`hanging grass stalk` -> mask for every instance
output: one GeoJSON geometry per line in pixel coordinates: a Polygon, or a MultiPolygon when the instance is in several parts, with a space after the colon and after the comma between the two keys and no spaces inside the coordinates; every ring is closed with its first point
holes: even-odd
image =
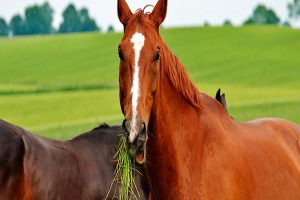
{"type": "Polygon", "coordinates": [[[133,159],[129,154],[128,150],[126,146],[126,139],[123,133],[120,137],[119,143],[118,150],[115,156],[116,159],[117,157],[117,165],[115,171],[115,176],[114,181],[118,181],[119,183],[119,189],[118,187],[119,193],[119,200],[139,199],[137,198],[141,195],[139,195],[137,188],[135,184],[133,176],[134,170],[134,163],[135,163],[133,159]]]}

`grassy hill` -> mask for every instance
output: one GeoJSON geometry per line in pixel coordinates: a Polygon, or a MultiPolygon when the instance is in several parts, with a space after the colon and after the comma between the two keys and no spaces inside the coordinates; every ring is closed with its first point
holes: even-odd
{"type": "MultiPolygon", "coordinates": [[[[66,139],[82,131],[91,129],[100,122],[120,123],[122,118],[118,100],[118,65],[117,46],[123,34],[113,33],[107,34],[90,33],[86,34],[61,35],[37,37],[22,37],[10,39],[4,38],[0,39],[0,117],[11,122],[50,137],[66,139]]],[[[214,95],[219,86],[226,93],[230,113],[238,120],[248,120],[252,118],[274,116],[288,119],[300,123],[300,64],[299,53],[300,49],[299,30],[268,26],[250,26],[239,28],[225,27],[211,28],[213,27],[197,28],[163,29],[161,33],[171,49],[185,65],[193,81],[199,86],[199,90],[214,95]]]]}

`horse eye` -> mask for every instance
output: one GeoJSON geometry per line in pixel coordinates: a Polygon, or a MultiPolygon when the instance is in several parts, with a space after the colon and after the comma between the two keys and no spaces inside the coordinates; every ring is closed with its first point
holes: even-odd
{"type": "Polygon", "coordinates": [[[157,62],[160,58],[160,51],[157,51],[154,56],[154,61],[157,62]]]}

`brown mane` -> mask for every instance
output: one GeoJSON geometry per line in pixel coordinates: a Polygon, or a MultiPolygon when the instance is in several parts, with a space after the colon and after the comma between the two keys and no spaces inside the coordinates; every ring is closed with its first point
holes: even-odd
{"type": "Polygon", "coordinates": [[[163,64],[166,68],[166,73],[172,85],[177,91],[179,93],[186,99],[189,103],[198,108],[201,108],[201,104],[199,92],[195,85],[193,84],[188,75],[185,68],[180,62],[178,58],[172,53],[164,42],[163,43],[162,47],[163,47],[162,53],[163,51],[162,60],[163,64]]]}

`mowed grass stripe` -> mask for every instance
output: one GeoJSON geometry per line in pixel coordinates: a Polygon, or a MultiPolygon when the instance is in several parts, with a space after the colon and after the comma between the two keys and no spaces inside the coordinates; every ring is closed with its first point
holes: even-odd
{"type": "MultiPolygon", "coordinates": [[[[0,97],[0,118],[7,120],[13,123],[17,124],[41,135],[61,139],[68,139],[78,134],[89,130],[104,122],[120,125],[123,117],[119,108],[118,95],[118,89],[112,90],[87,91],[73,92],[65,92],[45,94],[18,95],[4,96],[0,97]]],[[[294,96],[295,90],[287,90],[284,97],[273,96],[277,93],[280,93],[281,89],[276,90],[275,87],[271,90],[267,88],[264,90],[256,88],[244,87],[243,89],[249,92],[244,94],[239,91],[243,88],[227,85],[228,89],[223,90],[226,94],[229,112],[236,120],[245,121],[260,117],[279,117],[288,119],[300,123],[299,115],[300,111],[300,97],[294,96]],[[264,97],[259,96],[255,99],[253,94],[264,94],[264,97]],[[243,95],[252,97],[248,99],[242,99],[243,95]]],[[[217,89],[214,85],[203,85],[203,91],[213,96],[217,89]]]]}
{"type": "Polygon", "coordinates": [[[298,124],[300,124],[300,120],[299,116],[300,110],[300,101],[290,101],[286,102],[271,102],[262,104],[258,104],[246,105],[248,104],[238,106],[232,105],[234,106],[229,106],[229,111],[230,115],[234,117],[236,120],[241,121],[247,121],[259,118],[273,118],[273,117],[277,118],[286,119],[294,122],[298,124]]]}
{"type": "MultiPolygon", "coordinates": [[[[300,30],[270,26],[248,26],[239,28],[225,27],[162,29],[162,34],[171,49],[186,66],[191,77],[196,83],[225,84],[234,84],[252,86],[275,86],[296,87],[300,85],[299,76],[300,72],[298,54],[300,46],[299,34],[300,30]]],[[[76,85],[100,84],[118,86],[118,64],[117,47],[122,37],[121,33],[104,34],[94,33],[62,35],[38,37],[26,37],[10,39],[0,39],[0,72],[1,76],[0,83],[5,84],[9,83],[33,85],[40,88],[51,86],[56,87],[66,87],[76,85]]]]}
{"type": "Polygon", "coordinates": [[[257,105],[257,106],[261,105],[270,104],[284,104],[284,103],[288,104],[292,104],[294,103],[299,104],[300,102],[300,97],[292,97],[286,98],[282,97],[278,97],[271,100],[260,100],[242,101],[230,103],[231,106],[237,107],[248,106],[252,106],[257,105]]]}
{"type": "Polygon", "coordinates": [[[117,42],[120,38],[120,34],[107,34],[90,33],[86,34],[81,34],[61,35],[38,37],[24,37],[11,39],[0,39],[0,43],[6,43],[0,45],[0,61],[1,83],[13,83],[38,85],[42,86],[46,84],[60,85],[64,86],[69,85],[97,83],[104,84],[112,83],[117,84],[117,74],[118,58],[116,53],[117,47],[117,42]],[[112,67],[116,69],[114,71],[112,67]]]}
{"type": "Polygon", "coordinates": [[[77,125],[92,124],[92,123],[97,124],[99,124],[111,121],[118,121],[120,122],[122,118],[122,115],[120,114],[115,114],[117,115],[112,115],[100,116],[96,118],[86,118],[77,120],[69,121],[65,121],[57,123],[42,125],[30,127],[28,129],[39,132],[46,130],[55,128],[60,127],[67,127],[77,125]]]}
{"type": "MultiPolygon", "coordinates": [[[[67,127],[76,125],[81,126],[79,125],[92,124],[100,124],[106,122],[116,122],[120,124],[121,121],[123,117],[121,114],[114,114],[116,115],[97,116],[99,117],[91,118],[86,118],[77,120],[69,121],[65,121],[58,123],[49,124],[30,127],[28,129],[39,132],[44,131],[49,129],[53,129],[59,127],[67,127]]],[[[266,106],[271,108],[272,105],[287,105],[287,106],[295,104],[296,106],[298,105],[300,101],[300,97],[291,99],[290,98],[274,99],[271,101],[253,101],[255,100],[249,101],[245,101],[233,103],[228,102],[229,106],[229,109],[233,109],[236,110],[248,108],[259,107],[266,107],[266,106]]]]}
{"type": "Polygon", "coordinates": [[[67,121],[81,120],[87,118],[94,118],[96,119],[100,116],[108,116],[121,114],[118,98],[118,89],[112,90],[87,91],[69,92],[62,92],[42,94],[12,95],[0,97],[0,118],[1,118],[24,127],[30,127],[43,126],[49,124],[61,123],[67,121]]]}
{"type": "Polygon", "coordinates": [[[44,125],[33,127],[29,127],[28,130],[43,136],[66,140],[74,137],[80,134],[88,131],[100,125],[101,124],[106,123],[112,125],[120,125],[122,121],[122,116],[121,114],[117,114],[115,115],[108,115],[100,117],[94,118],[87,118],[79,120],[60,122],[60,123],[44,125]]]}

